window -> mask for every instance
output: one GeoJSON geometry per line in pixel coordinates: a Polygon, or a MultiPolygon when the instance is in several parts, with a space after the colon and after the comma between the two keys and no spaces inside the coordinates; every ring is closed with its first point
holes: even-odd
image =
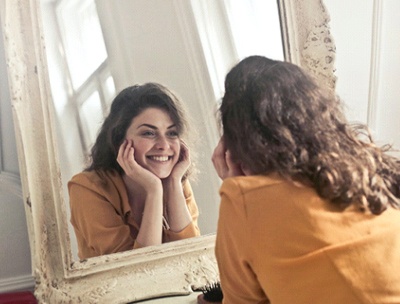
{"type": "Polygon", "coordinates": [[[108,65],[108,57],[95,2],[94,0],[60,0],[54,6],[54,12],[60,38],[60,42],[59,50],[61,54],[60,58],[64,58],[64,64],[58,64],[58,66],[65,66],[62,72],[68,88],[65,91],[67,95],[67,102],[75,108],[76,120],[80,131],[79,135],[85,155],[94,143],[99,128],[108,110],[109,105],[115,94],[115,87],[113,78],[108,65]]]}

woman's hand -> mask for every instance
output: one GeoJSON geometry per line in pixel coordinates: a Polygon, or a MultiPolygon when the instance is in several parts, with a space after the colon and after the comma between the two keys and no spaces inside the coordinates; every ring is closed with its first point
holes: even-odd
{"type": "Polygon", "coordinates": [[[180,151],[180,155],[178,161],[173,168],[169,178],[175,179],[181,181],[184,175],[188,169],[191,163],[190,156],[190,152],[188,147],[181,139],[180,151]]]}
{"type": "Polygon", "coordinates": [[[124,171],[129,180],[127,182],[124,178],[124,181],[128,189],[128,195],[133,191],[137,193],[137,186],[142,187],[146,193],[144,202],[138,202],[143,204],[143,206],[139,206],[140,214],[142,214],[139,231],[137,235],[136,242],[140,247],[144,247],[154,245],[158,245],[162,243],[162,224],[163,202],[163,192],[161,180],[154,174],[137,163],[134,157],[134,151],[133,140],[125,140],[120,147],[118,152],[117,161],[124,171]]]}
{"type": "Polygon", "coordinates": [[[223,141],[223,138],[221,138],[213,153],[212,157],[212,161],[217,173],[220,178],[224,180],[225,178],[243,175],[245,175],[241,167],[241,165],[233,162],[231,154],[226,148],[223,141]]]}
{"type": "Polygon", "coordinates": [[[137,163],[134,157],[134,153],[133,140],[124,140],[118,151],[117,161],[124,171],[127,176],[133,181],[143,187],[147,192],[154,190],[154,187],[159,187],[161,184],[161,180],[154,174],[137,163]]]}

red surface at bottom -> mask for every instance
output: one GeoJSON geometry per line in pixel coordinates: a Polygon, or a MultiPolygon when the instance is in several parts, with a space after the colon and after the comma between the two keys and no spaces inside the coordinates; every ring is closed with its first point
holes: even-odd
{"type": "Polygon", "coordinates": [[[6,293],[0,294],[0,304],[36,304],[38,303],[32,292],[28,291],[23,291],[21,292],[16,292],[6,293]]]}

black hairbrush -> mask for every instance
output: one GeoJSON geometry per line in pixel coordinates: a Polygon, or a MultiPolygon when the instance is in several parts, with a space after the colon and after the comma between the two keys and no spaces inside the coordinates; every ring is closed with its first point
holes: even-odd
{"type": "Polygon", "coordinates": [[[198,304],[215,303],[222,303],[223,295],[219,281],[215,283],[209,284],[200,289],[203,293],[198,296],[198,304]]]}

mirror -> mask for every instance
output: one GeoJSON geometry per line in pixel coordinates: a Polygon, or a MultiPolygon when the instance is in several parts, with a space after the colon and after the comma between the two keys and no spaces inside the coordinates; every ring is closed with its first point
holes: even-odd
{"type": "MultiPolygon", "coordinates": [[[[192,117],[193,129],[197,130],[195,152],[198,156],[196,163],[199,173],[192,185],[197,204],[200,211],[199,224],[202,235],[215,232],[218,214],[218,190],[220,182],[210,162],[213,149],[218,141],[218,134],[215,116],[217,101],[222,95],[223,78],[228,70],[238,59],[256,53],[283,60],[280,24],[276,1],[253,0],[244,2],[229,0],[210,1],[198,0],[194,1],[136,0],[121,1],[95,0],[73,1],[69,0],[41,1],[41,9],[50,83],[53,99],[62,184],[67,213],[69,209],[66,185],[73,175],[83,170],[86,154],[94,141],[99,126],[107,112],[115,93],[134,83],[159,82],[172,89],[183,101],[192,117]],[[242,34],[249,31],[256,33],[250,37],[242,34]],[[246,19],[246,28],[241,24],[246,19]]],[[[72,254],[77,259],[76,241],[73,229],[69,224],[72,254]]]]}
{"type": "MultiPolygon", "coordinates": [[[[45,53],[43,33],[39,1],[31,0],[2,0],[0,9],[14,118],[16,130],[18,152],[24,199],[27,205],[27,217],[36,287],[35,294],[40,302],[59,303],[57,302],[122,303],[169,295],[190,293],[194,287],[199,287],[218,279],[218,272],[214,254],[214,234],[167,244],[98,257],[83,261],[77,261],[72,258],[69,239],[66,207],[63,201],[63,196],[60,161],[58,150],[56,122],[49,80],[49,73],[45,53]]],[[[329,32],[327,12],[321,0],[278,0],[284,46],[285,59],[301,65],[313,72],[318,79],[333,89],[335,80],[333,74],[334,50],[329,32]]],[[[203,95],[203,100],[214,98],[215,94],[203,95]]],[[[188,0],[173,2],[184,5],[193,2],[188,0]]],[[[200,70],[204,69],[207,63],[195,67],[200,70]]],[[[200,92],[208,92],[209,85],[200,92]]]]}

